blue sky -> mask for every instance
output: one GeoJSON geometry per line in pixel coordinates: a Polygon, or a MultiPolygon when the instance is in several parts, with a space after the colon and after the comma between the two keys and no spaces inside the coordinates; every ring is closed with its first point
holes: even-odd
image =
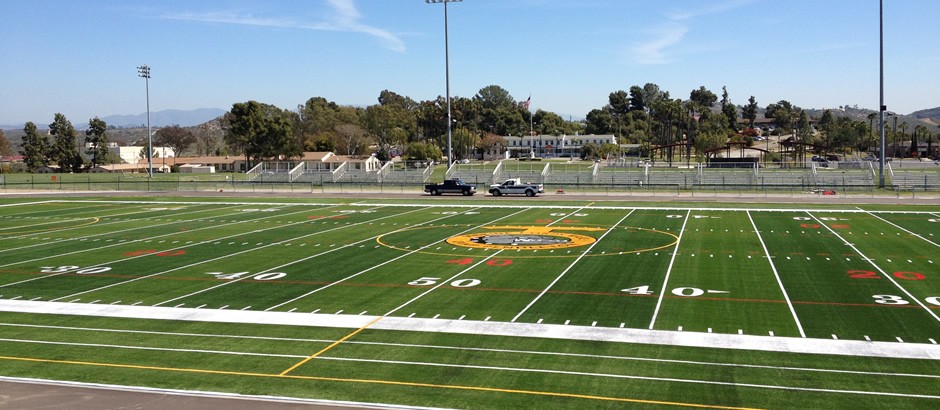
{"type": "MultiPolygon", "coordinates": [[[[443,5],[414,0],[222,0],[206,1],[0,0],[0,124],[49,123],[58,111],[80,126],[92,117],[146,112],[145,82],[135,74],[137,65],[151,65],[150,98],[151,110],[210,108],[229,109],[233,103],[252,99],[290,109],[317,95],[344,105],[371,105],[384,88],[423,101],[444,94],[443,5]]],[[[876,109],[878,104],[878,0],[671,0],[467,0],[449,5],[451,95],[469,97],[493,83],[506,89],[519,101],[532,97],[532,109],[542,109],[577,119],[606,104],[609,93],[652,82],[675,97],[688,98],[690,90],[703,86],[719,94],[726,85],[733,103],[742,104],[753,94],[761,107],[784,98],[800,107],[820,108],[847,105],[876,109]]],[[[885,93],[888,110],[903,113],[940,106],[940,0],[885,0],[885,93]]]]}

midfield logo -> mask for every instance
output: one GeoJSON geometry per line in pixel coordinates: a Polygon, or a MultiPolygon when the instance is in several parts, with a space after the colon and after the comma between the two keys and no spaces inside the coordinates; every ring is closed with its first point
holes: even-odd
{"type": "Polygon", "coordinates": [[[593,237],[562,231],[604,231],[604,228],[576,227],[515,226],[489,226],[482,228],[495,231],[493,232],[465,234],[451,237],[446,241],[453,245],[474,248],[531,250],[554,249],[568,248],[589,245],[597,241],[593,237]]]}

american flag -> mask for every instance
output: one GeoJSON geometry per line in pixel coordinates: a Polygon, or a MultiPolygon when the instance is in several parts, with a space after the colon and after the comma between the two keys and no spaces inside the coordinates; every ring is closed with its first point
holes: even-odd
{"type": "Polygon", "coordinates": [[[523,101],[523,106],[527,111],[529,108],[531,100],[531,96],[529,96],[527,100],[524,103],[523,101]]]}

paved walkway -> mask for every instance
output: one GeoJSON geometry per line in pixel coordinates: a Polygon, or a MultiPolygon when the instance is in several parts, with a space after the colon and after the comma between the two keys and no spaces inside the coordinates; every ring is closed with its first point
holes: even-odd
{"type": "Polygon", "coordinates": [[[364,327],[379,330],[413,331],[476,335],[509,336],[630,343],[797,353],[940,360],[940,345],[892,342],[879,342],[688,332],[522,323],[346,315],[181,308],[113,305],[7,300],[0,300],[0,311],[121,318],[175,320],[230,323],[267,324],[358,329],[364,327]]]}

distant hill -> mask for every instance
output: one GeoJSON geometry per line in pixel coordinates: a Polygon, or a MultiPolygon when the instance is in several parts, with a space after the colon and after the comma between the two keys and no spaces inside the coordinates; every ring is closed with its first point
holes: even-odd
{"type": "MultiPolygon", "coordinates": [[[[174,125],[185,127],[200,125],[218,117],[224,114],[226,110],[214,108],[205,108],[193,110],[170,110],[151,112],[151,127],[162,127],[174,125]]],[[[113,115],[100,118],[110,126],[115,127],[136,127],[140,126],[145,127],[147,123],[147,117],[146,113],[134,115],[113,115]]]]}
{"type": "Polygon", "coordinates": [[[921,110],[911,113],[909,116],[916,118],[924,122],[929,123],[936,126],[940,126],[940,107],[936,107],[936,108],[921,110]]]}
{"type": "MultiPolygon", "coordinates": [[[[192,110],[168,110],[151,112],[151,127],[156,128],[175,125],[183,127],[189,127],[203,124],[219,117],[226,113],[226,110],[214,108],[203,108],[192,110]]],[[[110,128],[146,128],[147,120],[146,113],[132,115],[112,115],[101,117],[110,128]]],[[[22,130],[25,124],[1,124],[0,129],[7,130],[22,130]]],[[[87,122],[72,122],[76,129],[83,130],[87,128],[87,122]]],[[[47,123],[36,123],[39,130],[48,128],[47,123]]]]}

